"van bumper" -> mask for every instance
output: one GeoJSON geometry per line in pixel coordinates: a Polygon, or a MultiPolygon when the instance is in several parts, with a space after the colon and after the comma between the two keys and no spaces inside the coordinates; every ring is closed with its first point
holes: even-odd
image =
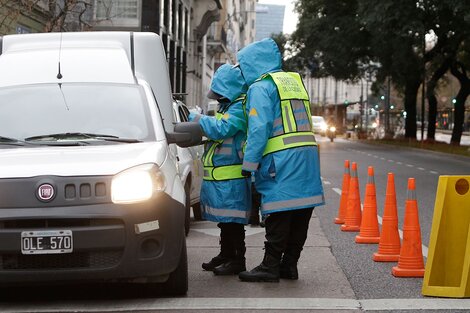
{"type": "Polygon", "coordinates": [[[163,193],[148,201],[135,204],[115,204],[111,203],[75,206],[32,208],[0,208],[0,286],[8,285],[41,283],[106,281],[129,282],[165,281],[168,274],[176,269],[184,240],[184,205],[163,193]],[[50,254],[23,254],[21,247],[21,234],[25,231],[40,231],[43,230],[71,230],[73,235],[73,249],[72,253],[50,254]]]}

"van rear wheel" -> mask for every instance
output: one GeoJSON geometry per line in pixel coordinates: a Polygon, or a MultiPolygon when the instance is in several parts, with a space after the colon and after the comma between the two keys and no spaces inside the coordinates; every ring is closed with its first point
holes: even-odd
{"type": "Polygon", "coordinates": [[[200,202],[198,202],[194,204],[193,203],[192,207],[194,218],[195,220],[200,221],[202,220],[202,213],[201,209],[200,202]]]}
{"type": "Polygon", "coordinates": [[[190,202],[190,184],[188,181],[185,185],[185,194],[186,198],[185,205],[185,222],[184,220],[185,235],[187,236],[189,232],[190,228],[190,211],[191,207],[190,202]]]}

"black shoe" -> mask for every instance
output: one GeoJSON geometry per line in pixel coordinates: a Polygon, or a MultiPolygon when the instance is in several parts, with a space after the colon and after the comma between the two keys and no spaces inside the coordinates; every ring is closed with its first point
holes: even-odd
{"type": "Polygon", "coordinates": [[[247,282],[279,282],[280,278],[279,267],[268,267],[262,263],[250,271],[244,271],[239,273],[239,280],[247,282]]]}
{"type": "Polygon", "coordinates": [[[211,259],[211,261],[202,264],[202,268],[205,270],[209,271],[213,271],[216,267],[221,265],[230,260],[225,257],[224,257],[220,254],[215,257],[211,259]]]}
{"type": "Polygon", "coordinates": [[[238,274],[243,271],[246,271],[245,261],[235,260],[231,260],[225,263],[224,263],[213,269],[213,273],[216,275],[233,275],[238,274]]]}
{"type": "Polygon", "coordinates": [[[294,280],[298,280],[298,272],[297,265],[295,264],[287,264],[281,263],[280,268],[280,278],[285,279],[294,280]]]}

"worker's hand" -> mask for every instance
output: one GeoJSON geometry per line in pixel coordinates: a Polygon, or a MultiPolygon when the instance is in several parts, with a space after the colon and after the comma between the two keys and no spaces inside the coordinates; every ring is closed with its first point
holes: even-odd
{"type": "Polygon", "coordinates": [[[242,170],[241,174],[243,174],[241,175],[248,178],[251,177],[251,173],[250,171],[242,170]]]}

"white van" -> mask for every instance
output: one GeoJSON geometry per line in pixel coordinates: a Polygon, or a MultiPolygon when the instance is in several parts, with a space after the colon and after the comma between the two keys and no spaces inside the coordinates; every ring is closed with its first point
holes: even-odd
{"type": "Polygon", "coordinates": [[[187,256],[184,230],[185,192],[176,167],[176,145],[187,146],[199,144],[202,133],[197,123],[175,124],[165,53],[160,37],[152,33],[112,32],[88,32],[83,33],[48,33],[4,36],[0,43],[0,241],[0,285],[43,283],[108,281],[117,282],[143,282],[174,295],[186,294],[188,286],[187,256]]]}
{"type": "MultiPolygon", "coordinates": [[[[185,233],[188,235],[190,228],[191,206],[193,210],[193,215],[195,220],[202,220],[202,214],[200,206],[200,193],[202,185],[203,169],[202,160],[202,156],[204,152],[204,147],[203,144],[190,147],[177,147],[177,159],[178,171],[185,190],[186,196],[185,233]]],[[[173,99],[173,106],[176,120],[178,123],[189,121],[189,116],[190,112],[186,105],[181,101],[177,99],[173,99]]]]}

